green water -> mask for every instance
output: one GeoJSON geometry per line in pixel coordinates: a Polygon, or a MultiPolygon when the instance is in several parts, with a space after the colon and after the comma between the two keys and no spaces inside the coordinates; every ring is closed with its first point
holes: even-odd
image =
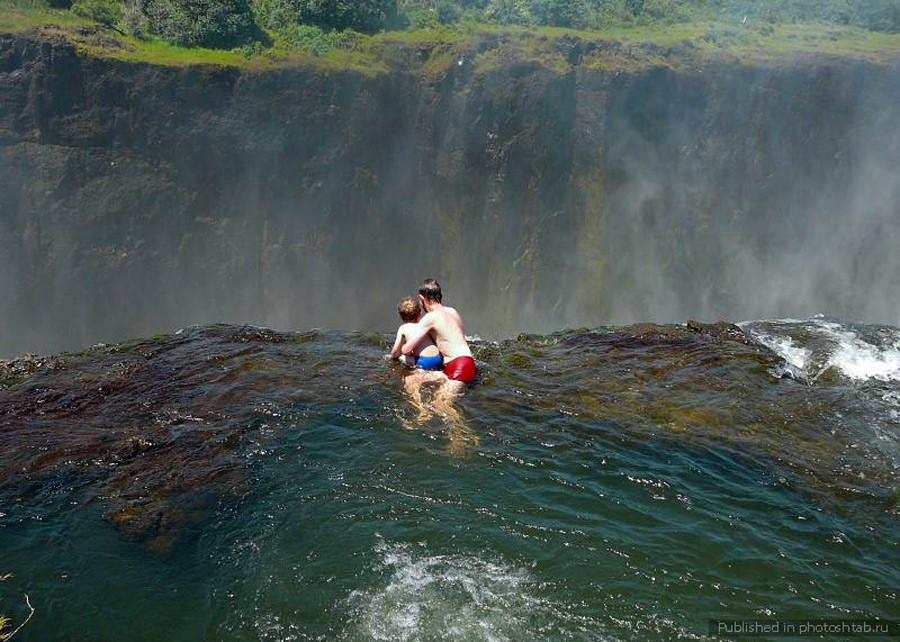
{"type": "MultiPolygon", "coordinates": [[[[401,393],[399,369],[381,361],[378,337],[320,334],[282,343],[199,328],[180,335],[77,355],[8,380],[0,401],[4,478],[0,491],[0,561],[15,577],[0,584],[3,610],[19,618],[27,613],[21,595],[27,592],[37,611],[20,640],[567,640],[668,639],[705,636],[708,618],[898,617],[900,519],[886,479],[896,479],[896,430],[887,441],[874,437],[872,417],[879,417],[878,434],[896,429],[896,418],[860,382],[836,375],[830,384],[779,378],[763,348],[696,342],[613,340],[611,334],[575,333],[476,346],[483,381],[460,402],[465,425],[409,424],[413,411],[401,393]],[[124,500],[159,512],[138,527],[110,518],[110,511],[124,500]],[[136,430],[154,440],[159,449],[114,456],[114,439],[136,430]],[[722,429],[710,411],[725,407],[736,426],[722,429]],[[793,415],[788,428],[773,425],[771,417],[793,415]],[[663,399],[676,399],[679,410],[660,411],[663,399]]],[[[886,377],[876,384],[889,400],[894,382],[886,377]]]]}

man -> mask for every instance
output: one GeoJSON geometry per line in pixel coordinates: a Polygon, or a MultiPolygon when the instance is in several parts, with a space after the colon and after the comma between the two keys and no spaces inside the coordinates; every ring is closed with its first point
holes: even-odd
{"type": "Polygon", "coordinates": [[[476,365],[465,337],[463,321],[460,314],[454,309],[443,304],[441,286],[433,279],[425,279],[418,289],[419,300],[426,313],[419,321],[416,328],[407,334],[406,339],[401,350],[406,355],[412,354],[420,341],[428,334],[433,339],[444,358],[444,371],[448,381],[441,386],[447,393],[458,394],[464,390],[466,385],[474,383],[477,376],[476,365]]]}

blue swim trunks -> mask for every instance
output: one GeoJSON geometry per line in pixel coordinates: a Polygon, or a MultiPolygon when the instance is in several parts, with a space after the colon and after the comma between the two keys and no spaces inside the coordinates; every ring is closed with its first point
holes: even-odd
{"type": "Polygon", "coordinates": [[[433,356],[425,356],[427,357],[420,356],[416,358],[416,367],[426,370],[442,370],[443,366],[443,360],[442,355],[437,355],[433,356]]]}

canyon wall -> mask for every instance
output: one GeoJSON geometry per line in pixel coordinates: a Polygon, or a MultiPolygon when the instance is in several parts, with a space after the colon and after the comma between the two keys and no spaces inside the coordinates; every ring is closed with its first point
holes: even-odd
{"type": "Polygon", "coordinates": [[[603,70],[572,65],[566,73],[522,61],[480,69],[472,52],[438,75],[412,71],[372,75],[301,68],[261,73],[206,67],[168,68],[83,57],[62,39],[1,36],[0,41],[0,355],[75,348],[220,320],[290,328],[328,327],[386,332],[396,325],[395,303],[427,275],[443,282],[447,301],[464,311],[469,332],[486,337],[625,322],[799,317],[822,313],[851,320],[900,324],[900,67],[835,57],[787,57],[751,63],[714,61],[688,69],[603,70]]]}

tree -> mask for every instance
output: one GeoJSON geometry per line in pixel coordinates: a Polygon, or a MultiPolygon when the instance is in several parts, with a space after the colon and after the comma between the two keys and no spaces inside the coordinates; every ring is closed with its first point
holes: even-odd
{"type": "Polygon", "coordinates": [[[343,30],[350,29],[365,33],[376,32],[395,22],[397,14],[397,0],[263,0],[257,11],[266,17],[267,27],[280,28],[293,24],[309,24],[318,26],[326,30],[343,30]]]}
{"type": "Polygon", "coordinates": [[[486,10],[486,17],[500,24],[524,24],[529,22],[528,8],[524,0],[493,0],[486,10]]]}
{"type": "Polygon", "coordinates": [[[900,32],[900,0],[871,0],[866,3],[859,3],[855,8],[854,17],[856,23],[870,29],[891,32],[900,32]]]}
{"type": "Polygon", "coordinates": [[[587,0],[532,0],[532,14],[537,24],[561,27],[583,27],[587,25],[590,17],[590,9],[587,0]]]}
{"type": "Polygon", "coordinates": [[[247,0],[146,0],[145,11],[148,18],[150,31],[159,35],[173,43],[183,46],[200,46],[214,48],[233,48],[264,37],[255,20],[247,0]]]}
{"type": "Polygon", "coordinates": [[[116,26],[122,15],[122,3],[118,0],[77,0],[71,7],[72,11],[78,16],[92,20],[108,28],[118,31],[116,26]]]}

